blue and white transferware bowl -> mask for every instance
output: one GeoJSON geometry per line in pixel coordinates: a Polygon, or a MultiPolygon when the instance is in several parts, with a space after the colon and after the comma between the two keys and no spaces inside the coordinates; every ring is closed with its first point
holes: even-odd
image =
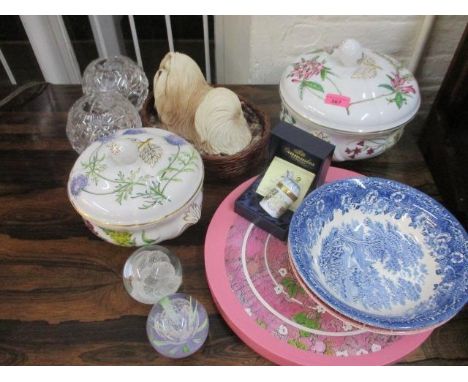
{"type": "Polygon", "coordinates": [[[327,305],[345,316],[367,325],[390,330],[411,331],[438,326],[452,317],[467,303],[468,287],[467,233],[461,225],[445,208],[428,196],[417,190],[397,182],[376,178],[358,178],[339,181],[322,186],[307,196],[294,215],[289,230],[289,246],[292,263],[307,286],[327,305]]]}

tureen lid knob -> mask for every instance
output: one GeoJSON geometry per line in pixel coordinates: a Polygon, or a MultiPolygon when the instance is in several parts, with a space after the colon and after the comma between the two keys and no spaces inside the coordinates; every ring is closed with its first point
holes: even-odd
{"type": "Polygon", "coordinates": [[[358,60],[362,59],[363,50],[361,44],[357,40],[353,39],[345,39],[339,46],[337,50],[337,54],[338,58],[344,66],[354,66],[358,65],[358,60]]]}
{"type": "Polygon", "coordinates": [[[138,159],[139,153],[137,146],[134,142],[127,138],[118,138],[109,142],[107,146],[110,156],[114,162],[118,165],[125,165],[134,163],[138,159]]]}

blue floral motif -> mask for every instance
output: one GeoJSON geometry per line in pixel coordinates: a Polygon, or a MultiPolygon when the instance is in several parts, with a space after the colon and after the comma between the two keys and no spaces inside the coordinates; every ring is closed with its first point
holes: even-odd
{"type": "Polygon", "coordinates": [[[187,142],[186,140],[176,135],[172,134],[168,135],[167,135],[164,137],[167,142],[172,145],[176,145],[178,146],[186,144],[187,142]]]}
{"type": "Polygon", "coordinates": [[[101,137],[97,139],[97,141],[102,143],[106,143],[114,139],[115,138],[115,134],[108,134],[110,135],[106,135],[101,137]]]}
{"type": "Polygon", "coordinates": [[[87,176],[83,174],[79,174],[72,178],[72,180],[70,186],[70,191],[73,196],[77,196],[88,184],[88,178],[87,176]]]}
{"type": "Polygon", "coordinates": [[[128,129],[123,132],[122,135],[134,135],[146,133],[144,129],[139,129],[135,128],[133,129],[128,129]]]}
{"type": "Polygon", "coordinates": [[[322,186],[307,196],[294,215],[289,229],[289,245],[292,261],[305,282],[318,297],[342,314],[370,325],[393,330],[416,330],[440,324],[453,317],[468,300],[468,235],[459,222],[440,204],[420,191],[397,182],[376,178],[358,178],[339,181],[322,186]],[[417,233],[418,238],[401,228],[407,225],[417,233]],[[359,219],[347,214],[355,212],[365,218],[359,219]],[[428,256],[436,267],[428,268],[428,256]],[[343,216],[339,223],[333,220],[338,216],[343,216]],[[422,286],[433,290],[422,292],[422,286]],[[317,209],[323,210],[319,215],[317,209]]]}

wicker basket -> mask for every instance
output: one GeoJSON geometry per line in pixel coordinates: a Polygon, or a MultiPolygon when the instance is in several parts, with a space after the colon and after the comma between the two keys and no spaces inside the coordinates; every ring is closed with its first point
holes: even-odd
{"type": "MultiPolygon", "coordinates": [[[[208,178],[223,179],[228,179],[237,177],[243,175],[256,168],[264,162],[267,156],[267,151],[271,130],[270,120],[268,116],[243,98],[239,96],[244,114],[252,133],[252,142],[243,150],[233,155],[210,155],[201,153],[205,168],[205,173],[208,178]]],[[[164,128],[159,121],[154,105],[154,95],[150,92],[140,113],[144,127],[159,127],[164,128]]]]}

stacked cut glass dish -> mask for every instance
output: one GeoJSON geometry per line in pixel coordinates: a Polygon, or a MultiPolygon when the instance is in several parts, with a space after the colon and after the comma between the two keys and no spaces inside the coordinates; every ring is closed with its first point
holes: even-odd
{"type": "Polygon", "coordinates": [[[142,68],[127,57],[121,56],[113,57],[96,59],[89,64],[83,74],[83,91],[84,95],[73,104],[68,114],[66,129],[67,136],[74,150],[80,154],[91,144],[96,141],[112,135],[120,130],[143,127],[138,111],[143,104],[148,94],[148,80],[142,68]]]}

